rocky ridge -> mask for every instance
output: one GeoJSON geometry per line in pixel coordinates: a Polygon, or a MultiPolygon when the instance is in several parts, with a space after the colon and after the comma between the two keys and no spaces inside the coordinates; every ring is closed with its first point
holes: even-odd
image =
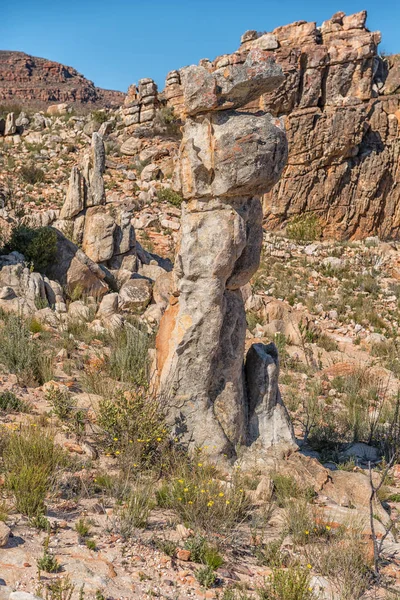
{"type": "Polygon", "coordinates": [[[22,52],[0,50],[0,104],[15,104],[26,108],[45,109],[49,104],[62,103],[70,103],[77,107],[88,105],[94,107],[112,106],[117,107],[123,102],[125,95],[121,92],[101,89],[97,87],[74,69],[56,62],[41,58],[31,56],[22,52]]]}

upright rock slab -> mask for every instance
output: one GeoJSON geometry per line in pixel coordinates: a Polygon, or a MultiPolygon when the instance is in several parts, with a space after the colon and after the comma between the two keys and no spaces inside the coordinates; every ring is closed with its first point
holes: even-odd
{"type": "MultiPolygon", "coordinates": [[[[262,210],[259,195],[269,190],[278,180],[287,158],[286,137],[279,120],[268,114],[257,115],[236,111],[244,104],[279,85],[283,80],[282,73],[271,58],[258,53],[256,67],[253,52],[245,65],[234,65],[229,69],[208,70],[203,67],[189,67],[181,71],[186,119],[174,183],[186,200],[182,208],[181,241],[174,272],[175,290],[161,322],[156,344],[159,385],[168,407],[168,418],[178,437],[191,446],[204,446],[212,457],[236,458],[237,445],[250,445],[255,441],[254,430],[249,421],[249,400],[243,375],[246,323],[244,306],[240,288],[248,282],[259,266],[262,238],[262,210]]],[[[264,439],[261,444],[269,447],[276,439],[264,439]]],[[[287,438],[293,440],[290,426],[287,421],[287,438]]],[[[258,438],[268,434],[268,429],[260,429],[258,438]]],[[[272,408],[265,420],[273,413],[272,408]]]]}

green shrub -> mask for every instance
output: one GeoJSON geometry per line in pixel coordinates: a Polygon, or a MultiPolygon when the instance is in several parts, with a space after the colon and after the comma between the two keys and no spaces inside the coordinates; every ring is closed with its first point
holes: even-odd
{"type": "Polygon", "coordinates": [[[43,513],[38,513],[30,519],[29,524],[33,527],[39,530],[44,530],[42,531],[50,532],[51,528],[50,522],[45,516],[43,513]]]}
{"type": "Polygon", "coordinates": [[[210,545],[204,537],[197,535],[198,536],[190,537],[185,543],[185,548],[190,551],[191,555],[190,558],[192,562],[201,563],[215,569],[219,568],[224,562],[222,557],[214,546],[210,545]]]}
{"type": "Polygon", "coordinates": [[[153,494],[153,487],[149,485],[143,486],[136,485],[130,492],[117,514],[117,527],[120,534],[126,539],[130,538],[136,528],[146,528],[151,511],[154,505],[153,494]]]}
{"type": "Polygon", "coordinates": [[[78,534],[81,538],[88,537],[90,534],[90,525],[89,523],[86,519],[82,518],[80,519],[79,519],[75,525],[75,529],[78,534]]]}
{"type": "Polygon", "coordinates": [[[102,110],[95,110],[91,112],[91,117],[93,121],[99,124],[101,124],[107,121],[108,120],[108,116],[106,112],[102,110]]]}
{"type": "Polygon", "coordinates": [[[248,517],[250,505],[243,488],[241,479],[236,474],[230,483],[229,487],[224,485],[222,479],[213,466],[202,462],[195,462],[191,463],[183,462],[175,468],[175,476],[170,476],[157,491],[156,495],[159,506],[173,509],[184,523],[188,523],[191,528],[206,531],[229,531],[239,523],[248,517]]]}
{"type": "Polygon", "coordinates": [[[181,207],[183,200],[182,196],[170,188],[162,188],[157,191],[157,196],[160,201],[165,201],[179,208],[181,207]]]}
{"type": "Polygon", "coordinates": [[[313,488],[300,486],[293,477],[282,475],[274,472],[271,477],[274,484],[274,490],[278,506],[284,506],[287,499],[299,499],[303,498],[309,500],[316,495],[313,488]]]}
{"type": "Polygon", "coordinates": [[[180,134],[180,128],[181,122],[176,116],[172,107],[164,106],[157,110],[154,122],[156,129],[160,130],[159,132],[163,134],[170,135],[175,137],[180,134]]]}
{"type": "Polygon", "coordinates": [[[216,575],[213,568],[209,566],[205,566],[195,571],[195,576],[202,587],[208,588],[212,587],[215,583],[217,579],[216,575]]]}
{"type": "Polygon", "coordinates": [[[111,343],[111,354],[109,362],[109,370],[110,376],[114,379],[138,385],[147,385],[149,374],[149,365],[148,352],[150,340],[148,334],[133,326],[127,326],[115,335],[111,343]]]}
{"type": "Polygon", "coordinates": [[[57,237],[55,231],[48,227],[42,227],[36,229],[21,225],[14,229],[10,238],[5,248],[6,252],[17,251],[24,255],[25,259],[32,264],[35,271],[44,271],[49,265],[55,261],[57,253],[57,237]]]}
{"type": "Polygon", "coordinates": [[[19,382],[31,383],[39,378],[39,349],[36,342],[32,338],[26,323],[20,316],[12,315],[8,315],[4,317],[4,324],[1,332],[2,342],[0,345],[0,363],[11,373],[16,375],[19,382]]]}
{"type": "Polygon", "coordinates": [[[164,538],[159,538],[155,537],[152,541],[156,548],[161,551],[168,556],[173,557],[176,553],[177,547],[176,543],[171,540],[163,539],[164,538]]]}
{"type": "Polygon", "coordinates": [[[37,183],[41,183],[45,181],[45,174],[43,170],[39,168],[32,164],[22,166],[20,172],[22,180],[26,183],[33,185],[37,183]]]}
{"type": "Polygon", "coordinates": [[[288,238],[298,242],[302,242],[313,241],[319,239],[321,235],[321,229],[317,215],[311,214],[300,214],[291,218],[286,227],[286,234],[288,238]]]}
{"type": "Polygon", "coordinates": [[[52,484],[53,477],[57,469],[66,464],[65,454],[59,446],[55,445],[53,436],[48,432],[31,425],[9,435],[6,441],[3,453],[3,458],[6,475],[6,487],[13,493],[16,507],[18,511],[32,518],[45,512],[45,498],[52,484]]]}
{"type": "Polygon", "coordinates": [[[260,545],[255,548],[255,555],[257,559],[258,564],[269,567],[273,568],[277,568],[286,567],[289,557],[289,555],[281,550],[282,542],[282,538],[277,539],[260,545]]]}
{"type": "Polygon", "coordinates": [[[270,579],[262,587],[257,590],[260,600],[312,600],[317,598],[312,590],[310,586],[310,573],[308,569],[296,565],[285,570],[274,569],[270,579]]]}
{"type": "Polygon", "coordinates": [[[60,565],[57,560],[53,555],[49,553],[48,549],[49,543],[49,537],[47,537],[44,546],[44,551],[42,556],[37,561],[38,572],[43,571],[47,573],[57,573],[60,569],[60,565]]]}
{"type": "Polygon", "coordinates": [[[46,401],[52,406],[52,410],[55,415],[61,420],[66,420],[70,418],[76,406],[76,402],[71,397],[68,391],[64,391],[57,387],[52,386],[46,393],[46,401]]]}
{"type": "Polygon", "coordinates": [[[9,391],[4,392],[0,393],[0,411],[3,411],[7,413],[14,412],[20,412],[27,413],[31,411],[29,405],[20,399],[13,393],[9,391]]]}

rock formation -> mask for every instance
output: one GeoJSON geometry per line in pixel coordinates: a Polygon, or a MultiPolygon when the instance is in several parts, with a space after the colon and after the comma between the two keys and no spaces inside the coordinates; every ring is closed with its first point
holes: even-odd
{"type": "MultiPolygon", "coordinates": [[[[277,28],[270,33],[246,32],[242,37],[240,48],[232,54],[218,57],[212,62],[205,59],[199,63],[209,69],[228,68],[243,63],[248,53],[257,49],[270,54],[283,69],[284,79],[280,85],[246,106],[249,111],[263,110],[284,119],[288,139],[289,155],[287,165],[280,179],[264,197],[264,212],[268,228],[279,227],[295,214],[313,213],[319,218],[325,238],[360,238],[373,235],[395,239],[400,231],[399,111],[400,107],[400,55],[380,58],[377,48],[381,37],[379,32],[370,32],[366,27],[366,11],[347,16],[340,11],[318,28],[315,22],[300,21],[277,28]]],[[[179,72],[173,70],[167,77],[163,98],[179,116],[184,117],[184,91],[179,72]]]]}
{"type": "Polygon", "coordinates": [[[115,215],[110,208],[105,206],[106,198],[103,175],[105,168],[105,146],[101,135],[95,132],[92,136],[91,152],[86,154],[83,159],[83,164],[81,168],[76,166],[72,168],[65,202],[60,213],[60,220],[53,224],[63,232],[68,234],[76,244],[81,245],[83,251],[91,261],[113,267],[106,263],[112,259],[116,262],[120,256],[120,264],[127,253],[135,261],[135,234],[131,222],[131,213],[121,206],[115,215]]]}
{"type": "MultiPolygon", "coordinates": [[[[157,339],[157,365],[161,390],[165,395],[170,422],[179,438],[193,446],[205,446],[214,457],[225,455],[231,459],[236,457],[236,447],[257,440],[262,450],[276,441],[275,436],[263,437],[268,428],[262,424],[256,436],[255,415],[249,423],[252,413],[265,420],[272,419],[279,402],[276,377],[272,377],[262,359],[254,368],[269,390],[255,393],[255,379],[251,380],[251,408],[243,375],[243,358],[245,346],[246,319],[240,288],[247,283],[258,268],[262,241],[262,209],[258,195],[268,190],[278,179],[287,158],[286,139],[279,120],[266,113],[255,115],[237,109],[264,93],[271,92],[283,81],[282,72],[271,57],[261,50],[254,50],[248,54],[245,62],[218,69],[192,66],[180,71],[186,117],[176,174],[176,185],[185,199],[182,214],[182,235],[175,267],[176,288],[161,323],[157,339]]],[[[292,434],[289,424],[285,419],[286,435],[279,435],[279,439],[292,443],[292,434]]]]}
{"type": "Polygon", "coordinates": [[[149,78],[139,80],[138,88],[134,83],[129,87],[122,111],[124,123],[127,127],[141,123],[147,123],[154,120],[156,113],[156,108],[159,106],[157,86],[153,79],[149,78]]]}
{"type": "Polygon", "coordinates": [[[125,95],[121,92],[101,89],[97,87],[74,69],[56,62],[36,57],[21,52],[1,50],[0,55],[0,103],[11,102],[26,107],[41,109],[45,108],[50,104],[65,102],[76,105],[100,106],[120,106],[123,102],[125,95]]]}

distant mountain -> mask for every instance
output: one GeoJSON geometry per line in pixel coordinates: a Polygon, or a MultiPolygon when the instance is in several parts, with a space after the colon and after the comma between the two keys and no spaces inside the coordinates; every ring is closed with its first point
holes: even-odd
{"type": "Polygon", "coordinates": [[[14,103],[26,108],[44,109],[50,104],[67,102],[72,104],[77,108],[82,107],[116,107],[122,104],[125,96],[123,92],[102,89],[97,87],[89,80],[72,68],[56,62],[41,58],[31,56],[22,52],[0,50],[0,102],[5,104],[14,103]]]}

